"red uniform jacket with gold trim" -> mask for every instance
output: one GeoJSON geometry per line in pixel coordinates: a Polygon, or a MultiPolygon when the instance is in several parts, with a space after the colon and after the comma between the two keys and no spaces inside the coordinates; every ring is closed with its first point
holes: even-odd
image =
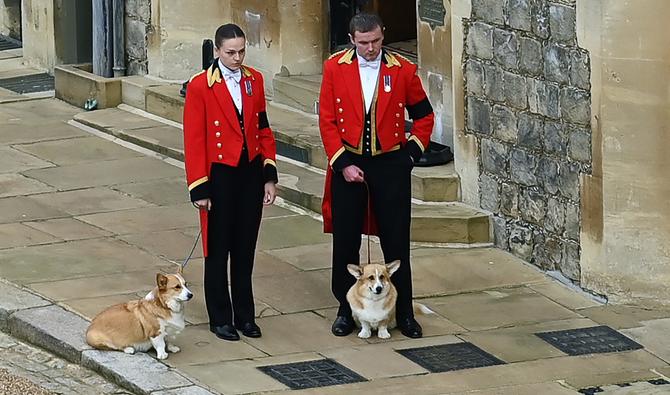
{"type": "MultiPolygon", "coordinates": [[[[261,155],[264,166],[264,176],[266,181],[277,181],[276,162],[276,144],[267,118],[263,76],[257,71],[247,66],[242,66],[242,77],[240,81],[244,127],[243,132],[237,116],[237,111],[232,98],[218,68],[218,60],[210,68],[192,77],[188,84],[183,117],[185,169],[188,187],[192,201],[210,198],[210,171],[212,163],[220,163],[232,166],[238,166],[245,138],[250,161],[261,155]]],[[[207,210],[200,210],[200,217],[204,255],[207,256],[207,210]]]]}
{"type": "MultiPolygon", "coordinates": [[[[361,149],[365,115],[364,104],[357,57],[354,48],[333,54],[324,64],[319,106],[319,126],[322,139],[329,161],[322,210],[325,232],[332,232],[332,216],[330,204],[330,179],[332,171],[340,171],[351,163],[351,154],[345,146],[361,149]]],[[[381,152],[387,152],[402,146],[406,148],[415,161],[419,160],[430,139],[434,123],[434,116],[432,108],[417,74],[417,66],[401,56],[383,50],[379,75],[375,117],[376,135],[381,147],[381,152]],[[405,133],[405,109],[414,122],[409,137],[405,133]]],[[[371,233],[374,233],[374,224],[370,224],[371,233]]],[[[367,233],[367,223],[362,232],[367,233]]]]}

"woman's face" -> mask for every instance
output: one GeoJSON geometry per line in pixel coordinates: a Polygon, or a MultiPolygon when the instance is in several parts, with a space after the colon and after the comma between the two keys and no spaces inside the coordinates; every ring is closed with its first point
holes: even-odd
{"type": "Polygon", "coordinates": [[[219,47],[214,49],[216,56],[220,59],[224,66],[232,70],[236,70],[240,68],[243,62],[245,55],[245,50],[246,42],[245,38],[240,37],[238,38],[224,39],[219,47]]]}

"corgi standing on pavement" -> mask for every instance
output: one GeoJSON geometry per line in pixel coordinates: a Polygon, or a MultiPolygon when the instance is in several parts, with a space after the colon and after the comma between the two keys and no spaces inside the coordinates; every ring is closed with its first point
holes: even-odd
{"type": "Polygon", "coordinates": [[[179,347],[167,342],[167,337],[173,338],[185,328],[183,304],[194,296],[186,286],[185,279],[179,274],[170,274],[166,275],[158,273],[156,277],[157,286],[142,299],[112,306],[103,311],[93,319],[86,333],[86,340],[89,345],[97,349],[122,351],[133,355],[136,351],[145,352],[153,347],[156,351],[158,359],[166,359],[168,355],[166,350],[172,353],[180,352],[179,347]]]}

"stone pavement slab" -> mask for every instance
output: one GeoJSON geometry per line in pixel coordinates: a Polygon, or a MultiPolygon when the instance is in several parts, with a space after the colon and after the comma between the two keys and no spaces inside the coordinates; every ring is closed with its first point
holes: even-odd
{"type": "MultiPolygon", "coordinates": [[[[122,235],[118,238],[132,245],[137,246],[154,255],[162,257],[175,262],[182,262],[193,247],[195,240],[193,236],[185,234],[179,230],[169,230],[167,231],[161,231],[145,233],[138,233],[122,235]]],[[[196,246],[193,251],[192,258],[200,258],[203,256],[202,243],[202,239],[199,238],[196,246]]]]}
{"type": "Polygon", "coordinates": [[[69,241],[103,237],[111,235],[111,233],[72,218],[62,218],[60,219],[55,219],[31,222],[24,222],[23,224],[30,227],[52,235],[62,240],[69,241]]]}
{"type": "Polygon", "coordinates": [[[158,391],[151,394],[154,395],[217,395],[214,393],[209,391],[202,387],[196,386],[189,386],[170,390],[158,391]]]}
{"type": "Polygon", "coordinates": [[[570,288],[556,281],[546,281],[541,283],[529,284],[529,288],[562,305],[567,308],[574,310],[602,306],[602,303],[601,303],[583,291],[570,288]]]}
{"type": "MultiPolygon", "coordinates": [[[[313,244],[309,244],[279,249],[267,250],[265,252],[291,264],[301,270],[311,270],[330,269],[332,257],[332,243],[313,244]]],[[[378,243],[372,242],[370,252],[371,262],[382,262],[384,261],[381,249],[378,243]]],[[[363,237],[360,255],[360,262],[367,262],[367,240],[363,237]]]]}
{"type": "Polygon", "coordinates": [[[141,182],[126,183],[113,186],[113,189],[117,190],[136,198],[141,199],[152,204],[164,206],[184,203],[188,203],[190,200],[184,176],[180,175],[179,177],[169,178],[165,178],[141,182]]]}
{"type": "Polygon", "coordinates": [[[103,139],[96,137],[82,137],[80,138],[75,138],[33,143],[16,146],[19,150],[60,166],[86,162],[99,162],[114,159],[119,159],[141,157],[140,153],[128,149],[103,139]]]}
{"type": "Polygon", "coordinates": [[[262,223],[257,245],[258,249],[265,250],[283,248],[301,245],[323,243],[330,240],[330,235],[324,235],[322,229],[323,224],[308,216],[304,215],[282,218],[270,219],[262,223]]]}
{"type": "Polygon", "coordinates": [[[62,191],[31,196],[31,199],[40,203],[46,206],[50,206],[58,210],[74,216],[95,213],[117,211],[151,206],[151,204],[139,199],[129,197],[119,192],[103,187],[97,187],[95,188],[79,189],[71,191],[62,191]]]}
{"type": "Polygon", "coordinates": [[[22,152],[14,147],[0,146],[0,173],[15,173],[27,170],[51,167],[55,166],[53,163],[40,159],[40,157],[32,155],[22,152]]]}
{"type": "Polygon", "coordinates": [[[670,363],[670,343],[668,339],[670,332],[670,318],[664,318],[662,319],[650,320],[641,322],[642,326],[635,328],[622,330],[621,332],[644,346],[646,350],[669,363],[670,363]]]}
{"type": "Polygon", "coordinates": [[[124,294],[115,294],[106,296],[94,297],[89,297],[85,295],[79,295],[79,298],[64,300],[59,304],[69,310],[74,311],[83,317],[91,321],[95,316],[106,308],[117,304],[139,299],[144,297],[148,292],[136,292],[124,294]]]}
{"type": "Polygon", "coordinates": [[[50,302],[33,293],[10,284],[0,281],[0,295],[3,295],[0,299],[0,330],[6,331],[8,327],[8,321],[9,315],[18,310],[47,306],[50,302]]]}
{"type": "Polygon", "coordinates": [[[79,216],[77,219],[90,224],[109,231],[115,234],[128,234],[178,229],[189,227],[194,227],[198,225],[198,218],[195,210],[190,203],[171,206],[150,207],[146,207],[113,212],[79,216]]]}
{"type": "Polygon", "coordinates": [[[456,395],[536,395],[540,394],[545,395],[575,395],[574,389],[567,388],[559,383],[551,383],[530,384],[514,386],[502,387],[493,389],[458,392],[449,393],[456,395]]]}
{"type": "Polygon", "coordinates": [[[34,245],[45,244],[60,241],[60,240],[48,234],[32,228],[20,223],[14,223],[10,224],[0,224],[0,249],[15,247],[22,247],[34,245]]]}
{"type": "Polygon", "coordinates": [[[670,309],[650,309],[639,307],[623,305],[602,305],[578,310],[579,313],[599,323],[610,326],[615,329],[625,329],[643,326],[642,321],[646,321],[650,320],[670,317],[670,309]]]}
{"type": "Polygon", "coordinates": [[[319,271],[299,272],[294,274],[282,276],[271,276],[257,277],[254,281],[255,297],[265,302],[282,313],[289,313],[320,309],[336,306],[336,302],[332,295],[330,288],[330,271],[324,270],[319,271]],[[291,283],[291,287],[286,285],[291,283]]]}
{"type": "Polygon", "coordinates": [[[30,197],[11,197],[0,199],[0,223],[9,223],[36,220],[55,218],[62,218],[67,216],[67,214],[48,205],[39,202],[30,197]]]}
{"type": "Polygon", "coordinates": [[[50,192],[54,190],[54,188],[42,182],[28,178],[20,174],[12,173],[0,174],[0,198],[10,197],[23,195],[27,195],[46,192],[50,192]]]}
{"type": "MultiPolygon", "coordinates": [[[[87,136],[88,135],[78,129],[68,125],[61,121],[52,122],[45,122],[41,120],[29,119],[25,119],[21,117],[12,117],[12,115],[8,115],[8,121],[3,123],[3,130],[0,136],[0,145],[5,145],[27,143],[31,143],[37,141],[45,141],[87,136]],[[25,133],[25,128],[32,129],[30,134],[25,133]]],[[[4,115],[0,111],[0,118],[4,115]]]]}

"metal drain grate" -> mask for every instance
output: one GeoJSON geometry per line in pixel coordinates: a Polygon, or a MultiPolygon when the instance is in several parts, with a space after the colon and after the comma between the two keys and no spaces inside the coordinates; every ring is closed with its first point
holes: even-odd
{"type": "Polygon", "coordinates": [[[471,343],[459,343],[398,350],[395,351],[431,372],[435,373],[458,370],[481,367],[505,364],[506,363],[482,350],[471,343]]]}
{"type": "Polygon", "coordinates": [[[261,371],[293,389],[302,389],[352,383],[366,381],[364,378],[347,368],[330,359],[319,360],[258,367],[261,371]]]}
{"type": "Polygon", "coordinates": [[[670,382],[664,379],[661,378],[644,381],[627,383],[621,383],[612,385],[589,387],[578,390],[578,393],[586,395],[590,395],[601,394],[605,395],[610,394],[614,395],[617,394],[621,395],[626,394],[665,394],[670,393],[670,389],[666,388],[660,389],[656,386],[665,386],[670,384],[670,382]],[[624,392],[621,388],[627,388],[624,392]]]}
{"type": "Polygon", "coordinates": [[[635,342],[622,334],[607,326],[596,326],[598,327],[583,328],[540,333],[536,333],[536,335],[553,346],[569,355],[580,355],[598,353],[618,352],[631,350],[642,349],[643,346],[635,342]]]}
{"type": "Polygon", "coordinates": [[[7,89],[20,94],[48,91],[54,90],[54,77],[48,74],[44,73],[42,74],[35,74],[4,79],[0,79],[0,87],[7,89]]]}
{"type": "Polygon", "coordinates": [[[0,35],[0,51],[8,50],[13,49],[17,49],[22,47],[22,43],[19,41],[3,35],[0,35]]]}

